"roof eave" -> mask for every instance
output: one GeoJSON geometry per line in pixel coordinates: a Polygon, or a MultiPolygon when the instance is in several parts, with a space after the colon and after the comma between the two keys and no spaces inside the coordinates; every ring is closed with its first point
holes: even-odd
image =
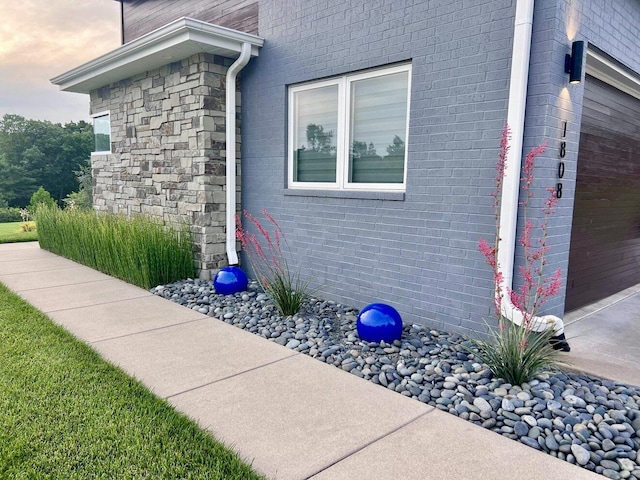
{"type": "Polygon", "coordinates": [[[252,56],[257,56],[265,41],[260,37],[235,30],[188,18],[183,17],[132,41],[104,55],[51,79],[52,83],[59,86],[60,90],[81,93],[88,93],[92,90],[188,57],[197,53],[210,53],[231,58],[239,56],[243,43],[250,43],[252,56]]]}

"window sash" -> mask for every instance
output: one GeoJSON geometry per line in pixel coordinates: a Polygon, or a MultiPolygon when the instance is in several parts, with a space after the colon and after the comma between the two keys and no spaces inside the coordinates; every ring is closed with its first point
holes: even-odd
{"type": "MultiPolygon", "coordinates": [[[[409,119],[411,82],[411,64],[404,65],[344,76],[339,78],[290,87],[289,92],[289,103],[288,182],[289,188],[303,188],[336,190],[395,191],[404,192],[406,187],[408,123],[409,119]],[[352,89],[362,80],[380,80],[389,79],[399,74],[404,83],[404,103],[406,112],[400,112],[395,116],[397,124],[395,128],[404,144],[404,152],[393,159],[387,158],[386,164],[383,158],[366,159],[370,164],[372,160],[380,166],[392,167],[395,183],[375,179],[381,174],[374,171],[363,175],[362,164],[357,158],[355,170],[361,172],[359,178],[353,178],[353,144],[352,119],[356,116],[352,107],[353,96],[352,89]],[[300,125],[300,100],[306,92],[311,92],[331,86],[337,87],[338,93],[337,106],[338,116],[334,133],[336,144],[336,167],[335,182],[327,177],[318,182],[304,180],[299,171],[299,161],[300,133],[303,129],[300,125]]],[[[386,146],[394,146],[386,138],[386,146]]]]}

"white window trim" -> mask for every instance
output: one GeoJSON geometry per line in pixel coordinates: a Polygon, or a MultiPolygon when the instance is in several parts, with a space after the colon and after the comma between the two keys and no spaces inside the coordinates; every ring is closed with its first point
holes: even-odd
{"type": "MultiPolygon", "coordinates": [[[[99,117],[109,116],[109,151],[92,151],[90,155],[99,155],[112,154],[111,145],[112,133],[111,124],[110,111],[109,110],[103,111],[89,115],[93,122],[94,130],[95,128],[95,119],[99,117]]],[[[95,147],[95,130],[94,132],[94,149],[95,147]]]]}
{"type": "Polygon", "coordinates": [[[288,188],[293,189],[318,190],[402,192],[406,192],[408,148],[408,132],[411,103],[411,87],[412,67],[410,63],[396,66],[377,69],[355,74],[348,74],[337,78],[298,85],[289,87],[288,98],[289,111],[288,116],[288,188]],[[349,156],[349,135],[348,128],[351,112],[351,83],[360,80],[394,74],[402,72],[408,72],[407,91],[407,107],[405,129],[404,177],[402,183],[356,183],[348,182],[349,156]],[[318,182],[306,182],[294,181],[294,121],[297,116],[297,105],[294,98],[297,92],[325,87],[338,84],[338,114],[336,148],[336,182],[332,183],[318,182]]]}

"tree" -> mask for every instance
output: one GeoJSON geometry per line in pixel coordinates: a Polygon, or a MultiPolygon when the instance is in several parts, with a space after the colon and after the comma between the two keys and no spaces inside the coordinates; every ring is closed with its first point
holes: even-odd
{"type": "Polygon", "coordinates": [[[35,179],[23,164],[10,164],[6,157],[0,153],[0,194],[9,206],[26,206],[29,201],[30,195],[35,191],[37,187],[35,179]]]}
{"type": "Polygon", "coordinates": [[[63,199],[66,207],[75,208],[86,210],[90,209],[92,206],[92,192],[93,188],[92,181],[91,170],[90,166],[82,166],[80,170],[73,172],[76,176],[79,185],[79,189],[75,192],[71,192],[68,196],[63,199]]]}
{"type": "Polygon", "coordinates": [[[333,136],[333,132],[325,132],[323,125],[308,124],[306,128],[306,133],[307,141],[312,151],[324,153],[330,153],[336,148],[331,146],[331,140],[333,136]]]}
{"type": "Polygon", "coordinates": [[[33,216],[42,205],[49,207],[57,205],[56,201],[53,198],[50,193],[41,186],[31,197],[28,209],[33,216]]]}
{"type": "Polygon", "coordinates": [[[368,146],[366,143],[367,142],[354,140],[352,147],[352,155],[354,158],[371,157],[376,157],[377,155],[375,145],[371,141],[368,146]]]}
{"type": "Polygon", "coordinates": [[[93,148],[93,129],[91,124],[83,121],[66,123],[64,126],[46,121],[29,120],[17,115],[6,114],[0,120],[0,191],[10,206],[24,207],[29,201],[31,195],[39,185],[51,193],[55,200],[60,201],[71,192],[78,189],[78,182],[73,172],[89,164],[90,154],[93,148]]]}
{"type": "Polygon", "coordinates": [[[405,152],[405,142],[397,135],[395,135],[392,144],[386,147],[387,153],[390,156],[404,156],[405,152]]]}

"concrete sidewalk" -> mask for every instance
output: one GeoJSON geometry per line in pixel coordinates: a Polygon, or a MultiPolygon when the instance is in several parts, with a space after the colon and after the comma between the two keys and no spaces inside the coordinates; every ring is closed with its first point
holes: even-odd
{"type": "Polygon", "coordinates": [[[569,367],[579,371],[587,371],[614,380],[633,385],[640,385],[640,370],[637,365],[640,354],[640,284],[565,315],[565,332],[572,349],[567,359],[573,364],[569,367]]]}
{"type": "Polygon", "coordinates": [[[0,281],[99,352],[103,357],[127,371],[238,453],[259,471],[274,479],[455,479],[585,479],[602,477],[533,449],[286,348],[153,295],[148,292],[40,249],[37,243],[0,244],[0,281]]]}

